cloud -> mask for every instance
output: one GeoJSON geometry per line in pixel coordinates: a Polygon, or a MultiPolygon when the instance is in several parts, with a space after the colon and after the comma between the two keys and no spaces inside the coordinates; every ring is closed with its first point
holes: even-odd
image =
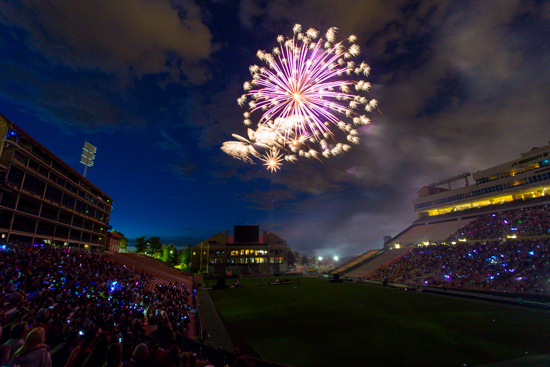
{"type": "Polygon", "coordinates": [[[295,193],[293,190],[281,189],[273,190],[265,190],[249,192],[245,195],[244,199],[246,203],[252,204],[252,207],[256,209],[270,211],[274,209],[289,211],[295,207],[296,199],[295,193]]]}
{"type": "Polygon", "coordinates": [[[199,170],[199,168],[195,162],[197,161],[197,157],[189,154],[186,150],[189,148],[178,143],[177,139],[180,135],[172,136],[182,129],[178,124],[171,124],[170,118],[167,118],[161,122],[160,134],[163,139],[154,144],[154,147],[161,150],[174,153],[167,156],[161,165],[164,166],[163,170],[170,172],[180,179],[183,180],[189,180],[196,179],[196,175],[199,170]],[[175,160],[175,164],[171,162],[175,160]]]}
{"type": "Polygon", "coordinates": [[[548,46],[550,35],[548,2],[502,0],[497,8],[490,0],[470,2],[441,1],[287,0],[241,0],[236,10],[232,1],[220,0],[209,2],[238,12],[238,19],[205,24],[206,15],[192,1],[99,0],[92,2],[31,1],[9,2],[0,0],[3,12],[0,21],[9,32],[0,42],[5,51],[11,42],[20,42],[28,46],[27,52],[11,62],[6,51],[0,60],[4,78],[0,80],[1,98],[33,110],[49,122],[67,128],[72,124],[88,128],[142,126],[148,115],[161,132],[156,148],[177,153],[176,158],[163,167],[186,181],[208,171],[212,178],[209,184],[221,187],[238,182],[242,206],[261,212],[280,228],[280,234],[298,249],[333,249],[343,255],[381,246],[383,235],[396,235],[415,219],[411,202],[423,185],[468,171],[474,172],[518,157],[520,153],[547,142],[550,131],[550,54],[548,46]],[[339,27],[339,39],[356,33],[362,49],[360,58],[372,65],[370,98],[380,100],[379,109],[368,116],[373,123],[360,129],[361,143],[345,154],[326,160],[301,160],[295,164],[285,162],[281,171],[271,175],[262,164],[252,166],[232,158],[219,150],[223,141],[234,140],[230,134],[246,135],[241,108],[236,103],[248,74],[246,67],[255,62],[256,47],[273,48],[277,34],[290,35],[294,22],[323,31],[332,26],[339,27]],[[201,85],[182,91],[171,84],[184,81],[201,85]],[[147,95],[138,107],[138,83],[147,95]],[[223,52],[216,53],[213,37],[224,44],[223,52]],[[151,84],[160,85],[164,93],[149,88],[151,84]],[[212,77],[205,64],[212,65],[212,77]]]}
{"type": "Polygon", "coordinates": [[[88,131],[94,131],[124,127],[139,127],[145,124],[144,118],[136,115],[130,111],[135,109],[136,103],[129,95],[121,95],[113,91],[117,88],[116,82],[109,78],[91,78],[81,75],[79,80],[62,80],[46,75],[31,67],[22,63],[18,64],[4,60],[0,60],[0,67],[3,71],[0,81],[0,97],[4,100],[35,115],[41,119],[66,131],[72,131],[76,128],[82,128],[88,131]]]}
{"type": "Polygon", "coordinates": [[[235,78],[231,78],[222,89],[212,91],[207,85],[205,90],[201,90],[189,95],[185,100],[180,101],[179,113],[186,126],[191,127],[193,135],[196,139],[200,148],[204,150],[218,150],[225,140],[233,139],[231,133],[241,134],[246,134],[246,129],[243,129],[243,114],[246,110],[238,106],[237,99],[242,93],[242,84],[235,78]]]}
{"type": "MultiPolygon", "coordinates": [[[[353,0],[336,2],[329,0],[314,0],[295,2],[291,2],[283,0],[271,0],[264,6],[262,0],[242,0],[240,6],[240,18],[242,27],[257,32],[283,32],[284,36],[296,22],[307,28],[313,27],[323,32],[332,27],[339,27],[339,36],[346,37],[353,33],[363,40],[367,39],[378,33],[388,34],[387,30],[397,23],[402,30],[407,32],[420,29],[424,26],[426,18],[440,18],[446,7],[446,3],[426,1],[412,4],[408,0],[390,1],[379,0],[375,1],[353,0]]],[[[403,37],[399,32],[393,32],[393,39],[403,37]]]]}
{"type": "Polygon", "coordinates": [[[185,154],[184,149],[181,144],[176,141],[165,128],[160,128],[160,134],[164,140],[160,141],[154,145],[159,149],[168,151],[172,151],[178,154],[181,158],[185,158],[185,154]]]}
{"type": "Polygon", "coordinates": [[[193,178],[194,173],[198,171],[198,167],[194,163],[186,161],[184,161],[174,164],[168,164],[167,166],[169,171],[176,175],[179,179],[184,180],[189,180],[193,178]]]}
{"type": "Polygon", "coordinates": [[[258,1],[248,0],[241,3],[241,26],[274,37],[279,33],[288,35],[294,22],[324,30],[330,26],[340,26],[340,35],[357,34],[362,44],[362,56],[373,68],[369,78],[373,86],[370,96],[380,101],[379,110],[371,114],[372,125],[361,129],[361,144],[341,156],[320,162],[308,161],[284,165],[282,171],[271,176],[270,182],[304,195],[296,197],[295,207],[281,227],[284,234],[302,248],[334,248],[350,253],[357,249],[381,247],[383,235],[396,235],[415,219],[411,202],[423,185],[468,171],[472,172],[514,159],[534,145],[545,144],[550,131],[547,121],[550,111],[550,73],[548,69],[549,50],[543,46],[550,36],[547,21],[548,7],[534,2],[507,0],[494,7],[490,1],[472,2],[424,2],[348,1],[337,3],[330,1],[305,1],[301,2],[271,1],[264,6],[258,1]]]}
{"type": "Polygon", "coordinates": [[[113,130],[121,128],[144,127],[149,115],[157,115],[159,105],[165,105],[171,97],[166,89],[167,85],[183,87],[203,83],[211,77],[207,62],[215,48],[209,28],[203,23],[201,9],[191,0],[167,0],[75,1],[67,2],[56,0],[47,2],[32,0],[17,2],[0,0],[0,28],[5,36],[0,40],[2,77],[0,81],[0,98],[46,122],[66,130],[84,129],[88,131],[113,130]]]}
{"type": "Polygon", "coordinates": [[[127,73],[140,77],[149,74],[165,74],[175,81],[185,79],[194,84],[202,83],[210,77],[202,62],[209,57],[214,48],[210,31],[206,25],[202,22],[200,8],[191,1],[180,0],[173,5],[168,1],[132,0],[61,1],[55,0],[46,2],[37,0],[25,0],[20,2],[2,1],[3,15],[0,21],[7,26],[22,29],[26,32],[24,39],[28,47],[44,55],[46,59],[54,63],[59,63],[74,69],[97,70],[108,73],[115,72],[127,73]]]}
{"type": "Polygon", "coordinates": [[[291,246],[310,254],[316,249],[319,254],[341,256],[361,253],[374,248],[382,248],[382,237],[388,235],[393,236],[410,225],[412,216],[409,209],[399,200],[388,199],[388,191],[372,192],[371,197],[360,196],[354,197],[335,197],[331,199],[314,198],[303,202],[298,215],[280,224],[280,235],[286,239],[292,239],[291,246]]]}

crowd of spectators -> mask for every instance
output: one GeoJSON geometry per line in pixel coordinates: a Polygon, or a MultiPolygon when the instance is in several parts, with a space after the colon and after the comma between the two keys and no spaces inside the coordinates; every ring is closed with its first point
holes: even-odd
{"type": "Polygon", "coordinates": [[[420,285],[514,292],[519,292],[539,294],[550,294],[550,270],[549,261],[550,239],[527,240],[481,243],[460,243],[452,245],[435,245],[417,248],[398,259],[368,275],[366,279],[420,285]]]}
{"type": "Polygon", "coordinates": [[[457,231],[449,240],[453,244],[441,244],[415,248],[403,256],[369,274],[366,278],[372,280],[420,285],[537,294],[550,294],[550,219],[550,211],[546,205],[532,208],[515,210],[482,216],[457,231]]]}
{"type": "Polygon", "coordinates": [[[151,276],[105,259],[101,256],[82,252],[53,249],[42,246],[1,245],[0,253],[0,366],[41,367],[147,366],[164,367],[192,367],[205,366],[210,363],[199,354],[193,352],[182,343],[174,343],[178,336],[186,335],[189,319],[191,290],[183,283],[174,283],[150,289],[151,276]]]}
{"type": "Polygon", "coordinates": [[[546,205],[528,208],[512,210],[498,213],[483,215],[477,218],[469,224],[462,227],[450,236],[450,240],[466,239],[467,240],[498,239],[516,235],[517,237],[550,235],[550,208],[546,205]]]}

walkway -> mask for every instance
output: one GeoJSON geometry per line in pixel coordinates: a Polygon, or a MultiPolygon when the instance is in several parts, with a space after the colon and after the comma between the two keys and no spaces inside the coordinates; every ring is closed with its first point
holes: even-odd
{"type": "Polygon", "coordinates": [[[197,291],[197,297],[200,307],[200,318],[202,329],[206,331],[207,337],[203,342],[205,344],[217,349],[223,349],[233,353],[235,352],[235,348],[218,312],[213,303],[207,290],[201,287],[197,291]]]}

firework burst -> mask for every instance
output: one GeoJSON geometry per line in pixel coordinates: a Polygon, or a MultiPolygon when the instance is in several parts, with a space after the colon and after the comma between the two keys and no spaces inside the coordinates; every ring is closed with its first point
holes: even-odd
{"type": "Polygon", "coordinates": [[[271,170],[272,173],[277,171],[281,167],[282,163],[282,153],[280,153],[279,149],[275,148],[266,153],[263,157],[259,158],[266,163],[263,164],[268,167],[266,168],[270,170],[271,170]]]}
{"type": "Polygon", "coordinates": [[[370,123],[370,119],[364,114],[376,108],[377,101],[360,95],[370,89],[370,83],[359,78],[368,76],[370,68],[365,62],[357,63],[353,60],[361,52],[353,34],[347,40],[336,42],[337,27],[330,28],[323,37],[319,37],[319,32],[312,28],[302,33],[302,27],[297,23],[293,28],[294,35],[290,40],[278,35],[277,40],[279,46],[274,48],[271,53],[259,50],[256,56],[268,66],[251,65],[249,69],[253,79],[244,83],[245,93],[237,100],[240,106],[248,105],[248,111],[244,113],[244,125],[251,126],[253,114],[261,114],[258,119],[257,130],[248,129],[249,140],[233,134],[239,141],[225,142],[220,149],[236,158],[254,164],[253,157],[263,160],[272,173],[281,167],[282,161],[294,162],[300,157],[320,159],[320,155],[326,158],[348,151],[352,146],[339,142],[343,138],[352,144],[359,144],[360,140],[357,128],[370,123]],[[259,155],[257,147],[268,151],[263,155],[259,155]]]}

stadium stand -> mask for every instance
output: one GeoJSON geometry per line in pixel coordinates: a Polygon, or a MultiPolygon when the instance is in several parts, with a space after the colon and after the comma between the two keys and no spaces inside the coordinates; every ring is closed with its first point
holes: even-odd
{"type": "Polygon", "coordinates": [[[383,252],[372,258],[368,261],[357,268],[348,273],[343,275],[344,277],[349,278],[353,278],[364,277],[365,275],[370,273],[382,266],[398,259],[412,250],[410,247],[403,247],[403,248],[388,250],[383,252]]]}
{"type": "Polygon", "coordinates": [[[442,244],[420,247],[367,275],[366,279],[418,285],[504,292],[550,295],[550,261],[550,208],[546,205],[514,209],[502,212],[482,215],[458,229],[447,240],[447,244],[442,244]]]}
{"type": "Polygon", "coordinates": [[[445,241],[450,235],[458,229],[471,222],[474,219],[459,219],[439,223],[435,223],[415,225],[411,226],[404,231],[393,238],[389,243],[385,244],[386,247],[398,244],[401,246],[414,245],[422,244],[427,242],[429,243],[445,241]]]}
{"type": "Polygon", "coordinates": [[[349,260],[340,266],[331,271],[329,274],[333,275],[336,274],[343,274],[350,271],[354,269],[366,261],[366,260],[380,252],[382,250],[371,250],[359,256],[353,258],[349,260]]]}
{"type": "Polygon", "coordinates": [[[171,282],[177,282],[186,284],[187,287],[192,287],[193,279],[177,269],[169,267],[160,261],[147,256],[134,253],[106,253],[105,256],[109,259],[128,266],[140,271],[145,271],[150,274],[154,275],[155,279],[150,284],[153,290],[158,285],[165,285],[171,282]]]}
{"type": "Polygon", "coordinates": [[[501,205],[492,205],[429,217],[421,217],[405,230],[385,243],[385,250],[373,250],[351,260],[329,273],[347,279],[362,279],[374,281],[442,287],[457,287],[474,290],[505,292],[517,292],[533,294],[549,294],[547,261],[550,237],[550,212],[548,196],[509,201],[501,205]],[[469,254],[467,258],[463,257],[465,252],[469,254]],[[400,252],[396,253],[396,247],[400,252]]]}
{"type": "Polygon", "coordinates": [[[347,278],[362,278],[379,268],[383,265],[397,259],[410,251],[412,247],[404,247],[399,249],[377,250],[371,250],[361,255],[350,260],[338,268],[330,272],[329,275],[334,275],[338,274],[340,277],[347,278]]]}
{"type": "Polygon", "coordinates": [[[186,335],[190,306],[187,301],[191,295],[185,284],[172,282],[169,286],[160,286],[153,289],[148,284],[155,276],[115,263],[97,255],[79,252],[52,249],[42,246],[3,245],[0,255],[3,266],[0,273],[3,300],[0,304],[4,306],[1,313],[4,329],[10,325],[24,323],[28,325],[40,326],[46,330],[46,343],[52,347],[59,345],[71,331],[86,333],[95,333],[99,329],[113,341],[123,340],[124,347],[129,347],[126,343],[138,343],[148,338],[143,321],[145,317],[158,327],[157,335],[165,337],[173,333],[186,335]]]}
{"type": "MultiPolygon", "coordinates": [[[[130,256],[116,257],[116,262],[97,254],[56,249],[43,245],[2,244],[0,250],[0,343],[44,343],[27,353],[25,348],[12,350],[9,365],[64,366],[71,367],[104,365],[110,349],[118,349],[118,359],[110,365],[127,366],[181,366],[180,361],[187,360],[197,366],[224,366],[232,363],[239,358],[252,359],[237,354],[215,349],[186,337],[192,311],[194,292],[188,285],[193,284],[191,279],[181,274],[174,274],[158,265],[154,259],[142,259],[130,256]],[[151,274],[143,269],[152,269],[151,274]]],[[[278,366],[273,363],[254,359],[256,366],[278,366]]]]}
{"type": "MultiPolygon", "coordinates": [[[[109,252],[104,254],[105,257],[120,264],[126,265],[134,270],[144,272],[153,275],[148,283],[148,289],[153,291],[160,287],[170,287],[174,284],[182,284],[186,289],[194,289],[193,278],[186,275],[182,272],[166,265],[160,261],[147,256],[134,253],[127,253],[109,252]]],[[[199,331],[197,328],[197,316],[195,312],[189,312],[188,315],[189,320],[187,332],[187,337],[197,340],[199,336],[199,331]]],[[[189,308],[194,310],[194,299],[189,297],[189,308]]],[[[145,316],[144,325],[149,326],[150,322],[149,318],[145,316]]]]}

